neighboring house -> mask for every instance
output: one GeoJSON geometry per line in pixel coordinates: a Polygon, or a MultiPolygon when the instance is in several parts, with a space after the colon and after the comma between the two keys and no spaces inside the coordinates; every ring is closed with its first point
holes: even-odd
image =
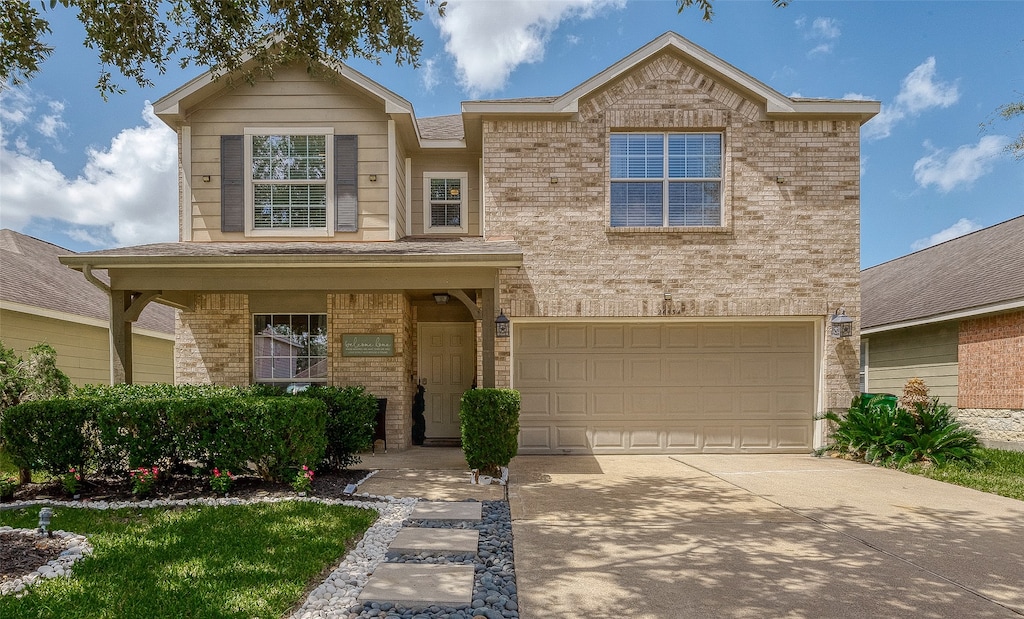
{"type": "Polygon", "coordinates": [[[959,419],[979,431],[986,444],[1024,447],[1024,249],[1024,216],[1016,218],[865,270],[861,273],[862,313],[861,331],[863,390],[867,392],[900,394],[908,379],[919,376],[941,402],[957,407],[959,419]]]}
{"type": "MultiPolygon", "coordinates": [[[[859,319],[860,126],[880,110],[872,101],[800,99],[786,97],[672,32],[665,34],[562,96],[465,102],[459,115],[417,119],[409,101],[344,65],[327,63],[320,77],[299,66],[278,68],[273,79],[238,86],[205,74],[153,104],[155,113],[178,132],[180,148],[180,242],[102,251],[64,258],[76,270],[107,270],[119,308],[155,299],[180,306],[176,343],[176,381],[227,384],[309,382],[362,385],[388,402],[386,428],[391,446],[409,446],[416,384],[425,386],[427,438],[458,437],[458,399],[471,386],[513,387],[522,393],[520,453],[600,453],[809,451],[823,440],[816,412],[846,405],[857,391],[858,338],[827,338],[828,319],[839,307],[859,319]],[[268,324],[275,333],[326,334],[326,350],[303,362],[324,370],[294,377],[260,376],[253,355],[268,324]],[[510,325],[511,338],[495,337],[510,325]]],[[[114,316],[115,331],[130,333],[130,319],[114,316]]]]}
{"type": "MultiPolygon", "coordinates": [[[[109,323],[109,296],[78,274],[62,265],[57,257],[75,255],[68,250],[4,228],[0,233],[0,339],[24,358],[30,348],[41,343],[50,344],[57,352],[57,366],[76,384],[111,384],[109,323]]],[[[152,304],[142,313],[133,337],[137,383],[173,382],[174,309],[152,304]]]]}

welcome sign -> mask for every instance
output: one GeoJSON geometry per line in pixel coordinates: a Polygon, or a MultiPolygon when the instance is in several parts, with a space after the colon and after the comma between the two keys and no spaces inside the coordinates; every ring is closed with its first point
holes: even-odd
{"type": "Polygon", "coordinates": [[[394,355],[394,335],[390,334],[346,334],[342,335],[343,343],[343,356],[354,357],[389,357],[394,355]]]}

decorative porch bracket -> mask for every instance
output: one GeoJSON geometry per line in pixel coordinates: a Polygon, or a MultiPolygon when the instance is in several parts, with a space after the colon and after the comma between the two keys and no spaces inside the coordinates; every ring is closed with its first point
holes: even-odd
{"type": "Polygon", "coordinates": [[[493,288],[484,288],[479,291],[482,307],[478,306],[463,290],[453,289],[446,291],[449,295],[461,301],[467,308],[474,319],[481,322],[482,388],[494,388],[496,384],[495,353],[495,325],[493,320],[496,294],[493,288]]]}

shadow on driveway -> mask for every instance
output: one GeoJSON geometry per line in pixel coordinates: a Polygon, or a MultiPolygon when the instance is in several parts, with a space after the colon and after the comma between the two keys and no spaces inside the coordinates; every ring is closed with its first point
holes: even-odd
{"type": "Polygon", "coordinates": [[[800,456],[742,456],[599,456],[574,467],[571,457],[518,457],[513,463],[510,489],[521,614],[522,618],[571,617],[1003,617],[1024,617],[1024,503],[895,472],[849,462],[800,456]]]}

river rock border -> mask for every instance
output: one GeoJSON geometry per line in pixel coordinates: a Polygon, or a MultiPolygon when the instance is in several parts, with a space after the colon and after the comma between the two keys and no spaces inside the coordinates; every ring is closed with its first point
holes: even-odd
{"type": "MultiPolygon", "coordinates": [[[[70,576],[72,564],[84,557],[92,554],[93,548],[85,536],[73,533],[58,530],[53,532],[53,537],[61,539],[64,549],[57,558],[47,562],[33,572],[22,577],[9,580],[0,584],[0,595],[15,595],[20,597],[25,594],[25,588],[42,579],[70,576]]],[[[15,529],[9,526],[1,526],[0,533],[11,533],[34,538],[40,535],[36,529],[15,529]]]]}

